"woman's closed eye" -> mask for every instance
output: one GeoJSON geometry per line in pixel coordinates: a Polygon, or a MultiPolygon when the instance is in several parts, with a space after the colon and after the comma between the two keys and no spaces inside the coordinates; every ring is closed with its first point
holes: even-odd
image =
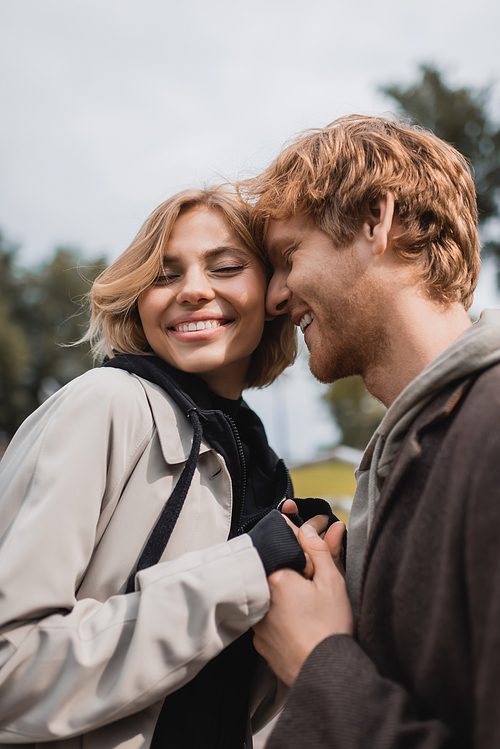
{"type": "Polygon", "coordinates": [[[245,265],[241,264],[239,265],[229,265],[220,267],[213,270],[214,273],[229,274],[236,273],[244,269],[245,265]]]}
{"type": "Polygon", "coordinates": [[[176,280],[181,276],[175,273],[165,273],[156,277],[154,281],[155,284],[167,284],[171,283],[176,280]]]}
{"type": "MultiPolygon", "coordinates": [[[[241,272],[246,267],[243,263],[239,265],[225,265],[211,270],[211,273],[222,275],[222,276],[235,274],[241,272]]],[[[154,282],[156,284],[170,284],[181,278],[182,273],[176,272],[165,272],[158,276],[157,276],[154,282]]]]}

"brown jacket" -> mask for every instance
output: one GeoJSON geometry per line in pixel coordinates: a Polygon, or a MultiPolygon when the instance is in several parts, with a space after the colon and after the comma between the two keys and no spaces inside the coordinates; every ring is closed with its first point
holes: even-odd
{"type": "Polygon", "coordinates": [[[500,364],[448,388],[420,413],[408,435],[380,497],[365,557],[356,638],[334,635],[320,644],[307,660],[292,690],[287,706],[268,744],[268,749],[325,748],[359,749],[434,748],[441,747],[491,749],[500,747],[500,364]]]}

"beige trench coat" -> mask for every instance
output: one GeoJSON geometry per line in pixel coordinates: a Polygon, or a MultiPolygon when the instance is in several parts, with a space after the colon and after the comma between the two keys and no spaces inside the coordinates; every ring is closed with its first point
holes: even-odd
{"type": "MultiPolygon", "coordinates": [[[[0,467],[0,744],[77,749],[148,748],[164,697],[194,677],[208,661],[265,615],[269,605],[268,585],[260,557],[246,534],[227,542],[232,510],[231,480],[223,458],[203,442],[197,467],[183,510],[160,563],[137,574],[135,593],[123,595],[126,584],[147,538],[189,455],[193,432],[186,418],[161,388],[116,368],[92,369],[56,393],[24,423],[10,445],[0,467]]],[[[255,731],[281,706],[286,692],[261,661],[250,710],[255,731]]]]}

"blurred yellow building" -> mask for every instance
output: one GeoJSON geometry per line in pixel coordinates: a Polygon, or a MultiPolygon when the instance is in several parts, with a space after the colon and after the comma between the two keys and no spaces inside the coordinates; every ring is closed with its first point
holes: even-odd
{"type": "Polygon", "coordinates": [[[362,453],[351,448],[340,446],[331,451],[328,458],[305,464],[292,467],[290,470],[296,497],[321,497],[328,500],[334,513],[347,524],[350,510],[356,486],[354,471],[359,463],[362,453]]]}

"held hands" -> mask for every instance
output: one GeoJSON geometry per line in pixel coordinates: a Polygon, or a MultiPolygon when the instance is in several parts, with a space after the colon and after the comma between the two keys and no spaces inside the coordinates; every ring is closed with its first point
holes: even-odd
{"type": "MultiPolygon", "coordinates": [[[[328,521],[328,515],[324,514],[316,514],[305,522],[309,523],[315,530],[323,538],[327,529],[328,521]]],[[[299,513],[296,501],[291,499],[286,499],[280,507],[282,513],[286,515],[294,516],[296,517],[299,513]]],[[[312,500],[319,502],[324,500],[312,500]]]]}
{"type": "MultiPolygon", "coordinates": [[[[295,500],[287,499],[281,506],[281,511],[287,523],[293,531],[300,544],[299,533],[299,528],[290,520],[288,516],[293,516],[297,517],[298,513],[298,508],[295,500]]],[[[323,538],[326,532],[328,523],[328,515],[316,515],[311,518],[304,523],[309,525],[323,538]]],[[[301,543],[306,559],[306,566],[302,572],[305,577],[309,579],[313,577],[314,568],[313,563],[305,548],[301,543]]]]}
{"type": "MultiPolygon", "coordinates": [[[[340,522],[333,523],[322,540],[317,531],[323,532],[327,522],[312,518],[299,529],[293,527],[306,556],[307,566],[303,575],[289,569],[281,569],[273,573],[268,579],[271,597],[270,609],[265,618],[254,627],[254,644],[258,652],[264,657],[275,672],[288,686],[292,686],[304,662],[318,644],[333,634],[353,634],[353,620],[351,607],[347,595],[341,558],[342,550],[342,539],[346,526],[340,522]],[[308,580],[304,575],[308,573],[312,577],[308,580]]],[[[282,510],[294,512],[290,505],[286,502],[282,510]]]]}

